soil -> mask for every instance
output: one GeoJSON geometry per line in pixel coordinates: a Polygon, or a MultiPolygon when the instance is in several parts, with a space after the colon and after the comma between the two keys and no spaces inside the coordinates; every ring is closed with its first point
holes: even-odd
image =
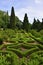
{"type": "Polygon", "coordinates": [[[25,51],[26,49],[22,47],[21,48],[20,47],[21,51],[25,51]]]}

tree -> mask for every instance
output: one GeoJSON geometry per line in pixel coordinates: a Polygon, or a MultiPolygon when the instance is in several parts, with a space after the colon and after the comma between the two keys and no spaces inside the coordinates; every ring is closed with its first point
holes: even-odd
{"type": "Polygon", "coordinates": [[[0,28],[3,28],[4,21],[1,19],[0,20],[0,28]]]}
{"type": "Polygon", "coordinates": [[[37,31],[40,31],[41,27],[40,28],[41,23],[39,19],[37,19],[37,24],[36,22],[37,26],[36,27],[37,31]]]}
{"type": "Polygon", "coordinates": [[[37,22],[35,18],[34,19],[34,20],[31,28],[34,29],[36,29],[36,22],[37,22]]]}
{"type": "Polygon", "coordinates": [[[26,12],[24,17],[23,24],[23,29],[27,31],[29,30],[29,23],[27,15],[27,14],[26,12]]]}
{"type": "Polygon", "coordinates": [[[34,21],[32,25],[32,29],[34,29],[38,31],[40,31],[40,30],[41,26],[40,28],[41,23],[38,18],[37,21],[34,17],[34,21]]]}
{"type": "Polygon", "coordinates": [[[4,29],[6,29],[9,22],[8,19],[9,14],[8,16],[8,10],[4,16],[5,26],[4,24],[4,29]]]}
{"type": "Polygon", "coordinates": [[[41,26],[41,31],[43,28],[43,18],[42,20],[40,28],[41,26]]]}
{"type": "Polygon", "coordinates": [[[22,29],[22,21],[20,20],[19,19],[16,15],[15,19],[16,21],[16,28],[18,29],[22,29]]]}
{"type": "Polygon", "coordinates": [[[14,7],[12,7],[11,11],[10,22],[10,28],[15,29],[16,24],[15,23],[15,18],[14,7]]]}
{"type": "Polygon", "coordinates": [[[2,28],[6,29],[9,22],[8,19],[9,18],[8,11],[6,12],[2,15],[3,25],[2,23],[2,28]]]}

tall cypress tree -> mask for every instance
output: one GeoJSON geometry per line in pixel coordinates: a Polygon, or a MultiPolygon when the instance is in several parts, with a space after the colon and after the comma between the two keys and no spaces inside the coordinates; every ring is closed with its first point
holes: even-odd
{"type": "Polygon", "coordinates": [[[10,22],[10,28],[15,29],[15,18],[14,7],[12,7],[11,11],[10,22]]]}
{"type": "Polygon", "coordinates": [[[27,14],[26,12],[24,17],[23,24],[23,29],[27,31],[29,30],[29,23],[27,15],[27,14]]]}
{"type": "Polygon", "coordinates": [[[36,29],[36,24],[37,22],[35,18],[34,19],[34,20],[31,28],[34,29],[36,29]]]}

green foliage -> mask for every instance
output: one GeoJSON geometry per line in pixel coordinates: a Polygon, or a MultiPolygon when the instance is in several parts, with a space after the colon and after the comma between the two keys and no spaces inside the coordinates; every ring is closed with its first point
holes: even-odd
{"type": "Polygon", "coordinates": [[[11,12],[11,16],[8,15],[8,10],[7,12],[1,11],[0,12],[0,28],[4,28],[4,29],[8,28],[15,29],[23,29],[27,31],[31,31],[29,30],[33,29],[37,31],[43,30],[43,18],[41,23],[40,20],[38,18],[37,20],[34,18],[33,24],[29,23],[28,18],[26,12],[25,15],[23,22],[20,20],[19,19],[16,15],[15,17],[14,7],[12,7],[11,12]]]}
{"type": "Polygon", "coordinates": [[[33,53],[35,54],[32,54],[30,59],[29,60],[28,65],[42,65],[43,63],[43,59],[42,55],[40,55],[33,53]],[[40,58],[40,59],[39,60],[39,58],[40,58]]]}
{"type": "Polygon", "coordinates": [[[40,34],[40,33],[33,30],[31,31],[29,32],[31,32],[30,36],[35,40],[43,45],[43,35],[40,34]]]}
{"type": "Polygon", "coordinates": [[[15,29],[15,24],[16,26],[15,22],[15,18],[14,7],[12,7],[11,11],[10,22],[10,27],[11,29],[15,29]]]}
{"type": "Polygon", "coordinates": [[[43,18],[41,23],[37,18],[37,21],[34,17],[34,21],[33,24],[30,24],[28,20],[27,14],[25,12],[25,16],[23,22],[20,20],[19,19],[16,15],[15,17],[14,7],[12,7],[11,12],[11,16],[8,15],[8,12],[6,12],[0,11],[0,65],[43,65],[43,18]],[[11,28],[12,29],[7,29],[7,28],[11,28]],[[35,30],[30,30],[33,29],[35,30]]]}
{"type": "Polygon", "coordinates": [[[29,30],[29,23],[27,15],[27,14],[26,12],[23,22],[23,29],[27,31],[29,30]]]}
{"type": "Polygon", "coordinates": [[[42,31],[43,29],[43,18],[40,26],[41,28],[42,31]]]}
{"type": "MultiPolygon", "coordinates": [[[[38,18],[36,21],[35,17],[31,28],[35,30],[40,31],[41,29],[41,23],[38,18]]],[[[42,25],[43,25],[43,24],[42,23],[42,25]]]]}
{"type": "Polygon", "coordinates": [[[0,12],[0,28],[5,28],[3,29],[7,28],[7,26],[9,22],[9,16],[7,12],[1,11],[0,12]]]}
{"type": "Polygon", "coordinates": [[[0,38],[0,45],[3,44],[3,40],[4,39],[0,38]]]}
{"type": "Polygon", "coordinates": [[[43,37],[43,30],[41,30],[40,33],[43,37]]]}
{"type": "Polygon", "coordinates": [[[16,28],[18,29],[22,29],[22,21],[20,20],[19,19],[16,15],[15,19],[16,21],[16,28]]]}
{"type": "Polygon", "coordinates": [[[31,28],[34,29],[36,29],[36,20],[35,17],[31,28]]]}
{"type": "Polygon", "coordinates": [[[4,52],[4,55],[3,52],[0,52],[0,64],[3,65],[19,65],[18,62],[18,58],[16,54],[12,55],[14,54],[11,52],[6,52],[8,51],[4,52]],[[16,64],[16,62],[17,62],[17,63],[16,64]]]}

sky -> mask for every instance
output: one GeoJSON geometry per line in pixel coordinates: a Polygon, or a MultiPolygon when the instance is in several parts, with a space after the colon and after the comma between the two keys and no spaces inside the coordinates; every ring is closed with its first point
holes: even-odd
{"type": "Polygon", "coordinates": [[[28,18],[30,23],[33,23],[33,19],[35,18],[40,20],[41,21],[43,17],[43,0],[0,0],[0,10],[7,11],[8,10],[10,16],[11,10],[12,5],[13,6],[15,11],[15,15],[19,17],[19,19],[23,21],[23,19],[26,12],[28,16],[28,18]]]}

